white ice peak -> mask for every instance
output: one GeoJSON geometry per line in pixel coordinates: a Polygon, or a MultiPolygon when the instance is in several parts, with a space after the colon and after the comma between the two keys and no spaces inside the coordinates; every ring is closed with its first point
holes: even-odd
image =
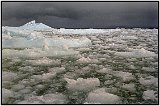
{"type": "Polygon", "coordinates": [[[42,23],[36,23],[34,19],[33,21],[31,21],[27,23],[22,26],[20,26],[20,28],[30,30],[41,30],[48,29],[52,28],[42,23]]]}
{"type": "Polygon", "coordinates": [[[31,21],[25,24],[26,25],[31,25],[36,24],[34,19],[33,21],[31,21]]]}

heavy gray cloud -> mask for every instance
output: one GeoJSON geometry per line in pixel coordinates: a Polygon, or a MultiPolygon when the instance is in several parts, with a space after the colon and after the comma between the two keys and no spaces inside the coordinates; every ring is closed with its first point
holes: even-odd
{"type": "Polygon", "coordinates": [[[2,2],[2,25],[5,26],[19,26],[33,20],[36,20],[36,22],[41,22],[46,24],[52,27],[57,28],[63,27],[68,28],[109,28],[124,27],[129,28],[133,27],[152,28],[157,28],[158,26],[158,2],[2,2]]]}

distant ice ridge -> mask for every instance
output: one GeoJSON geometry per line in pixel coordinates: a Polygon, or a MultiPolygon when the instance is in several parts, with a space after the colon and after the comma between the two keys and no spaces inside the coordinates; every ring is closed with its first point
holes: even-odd
{"type": "Polygon", "coordinates": [[[24,25],[19,27],[20,28],[30,30],[41,30],[50,29],[52,28],[42,23],[35,23],[35,20],[34,20],[30,22],[29,22],[24,25]]]}
{"type": "Polygon", "coordinates": [[[100,29],[70,29],[60,28],[60,30],[59,28],[57,32],[61,34],[78,34],[82,35],[87,34],[91,34],[104,33],[106,32],[106,30],[100,29]]]}

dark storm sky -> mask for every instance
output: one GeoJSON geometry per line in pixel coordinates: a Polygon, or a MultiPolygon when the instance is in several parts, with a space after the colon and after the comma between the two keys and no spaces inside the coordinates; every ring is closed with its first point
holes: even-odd
{"type": "Polygon", "coordinates": [[[62,27],[67,28],[113,28],[120,27],[131,28],[135,27],[148,28],[157,28],[158,26],[158,2],[2,2],[2,25],[5,26],[19,26],[33,20],[36,20],[36,22],[41,22],[54,28],[58,28],[62,27]]]}

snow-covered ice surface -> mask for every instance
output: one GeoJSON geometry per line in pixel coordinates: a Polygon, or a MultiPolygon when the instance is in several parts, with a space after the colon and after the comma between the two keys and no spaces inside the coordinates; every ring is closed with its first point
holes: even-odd
{"type": "Polygon", "coordinates": [[[36,23],[32,21],[20,27],[2,27],[2,103],[5,104],[158,104],[158,90],[158,29],[141,29],[137,28],[133,29],[63,29],[65,28],[55,29],[50,27],[42,23],[36,23]]]}

